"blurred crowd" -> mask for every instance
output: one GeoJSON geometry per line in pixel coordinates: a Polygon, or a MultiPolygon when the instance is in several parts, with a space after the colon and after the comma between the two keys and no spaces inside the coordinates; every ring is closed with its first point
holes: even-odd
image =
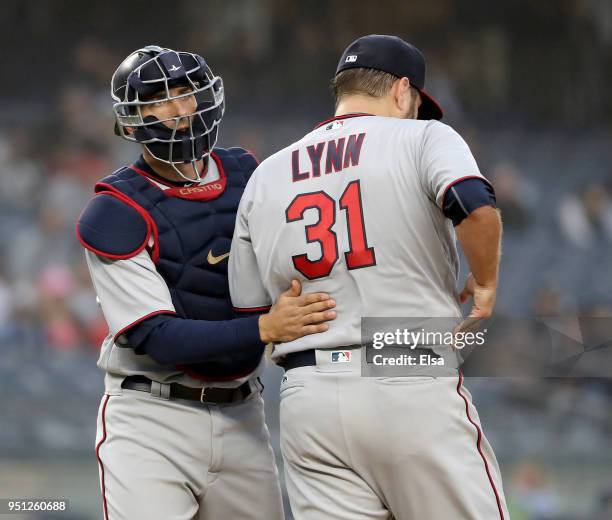
{"type": "MultiPolygon", "coordinates": [[[[73,411],[79,402],[91,404],[99,398],[101,376],[93,364],[106,331],[73,226],[96,181],[137,156],[138,149],[113,135],[108,85],[114,67],[134,48],[152,43],[201,52],[225,81],[227,109],[221,128],[220,145],[238,144],[255,151],[261,160],[306,131],[333,111],[327,85],[342,47],[360,34],[377,31],[400,34],[423,48],[429,60],[428,88],[446,109],[447,119],[466,138],[484,174],[493,181],[504,220],[505,234],[498,312],[510,315],[574,315],[612,316],[612,191],[611,148],[612,101],[605,87],[612,71],[612,3],[598,0],[566,0],[550,3],[515,1],[497,10],[483,0],[467,4],[452,0],[389,2],[388,10],[369,2],[308,2],[308,6],[279,0],[222,2],[180,1],[173,11],[181,31],[166,27],[167,12],[153,10],[148,25],[134,29],[129,16],[142,16],[143,1],[126,4],[122,19],[130,31],[124,31],[103,7],[64,0],[65,10],[50,4],[7,1],[0,20],[5,28],[0,37],[9,39],[17,18],[24,36],[58,34],[41,61],[40,45],[25,46],[23,60],[8,55],[5,66],[21,66],[35,55],[47,84],[2,84],[0,143],[0,390],[15,397],[2,403],[0,411],[14,419],[0,430],[0,452],[52,448],[90,450],[78,440],[96,426],[73,411]],[[94,20],[98,30],[84,34],[75,24],[73,33],[61,33],[67,11],[73,17],[94,20]],[[543,21],[555,28],[553,43],[542,34],[543,21]],[[51,414],[40,395],[59,397],[51,414]],[[22,409],[26,406],[36,412],[36,432],[22,409]]],[[[509,483],[516,519],[566,519],[567,501],[553,475],[565,461],[600,461],[612,435],[610,383],[603,380],[475,382],[474,393],[482,416],[490,417],[486,429],[501,458],[514,466],[509,483]]],[[[583,509],[598,520],[612,517],[612,483],[609,476],[592,490],[583,509]]]]}

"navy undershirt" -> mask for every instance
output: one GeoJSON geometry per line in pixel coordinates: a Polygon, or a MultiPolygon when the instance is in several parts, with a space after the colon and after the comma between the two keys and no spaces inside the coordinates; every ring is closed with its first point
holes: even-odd
{"type": "Polygon", "coordinates": [[[134,348],[136,353],[147,354],[160,364],[166,365],[189,364],[205,362],[236,361],[253,356],[256,351],[262,354],[265,345],[260,339],[258,316],[251,316],[222,321],[213,321],[186,319],[171,315],[158,315],[144,321],[125,332],[130,347],[134,348]]]}
{"type": "Polygon", "coordinates": [[[452,185],[448,188],[443,201],[443,214],[452,221],[454,226],[458,225],[472,212],[480,207],[487,206],[496,206],[496,197],[492,186],[485,180],[481,178],[467,178],[452,185]]]}

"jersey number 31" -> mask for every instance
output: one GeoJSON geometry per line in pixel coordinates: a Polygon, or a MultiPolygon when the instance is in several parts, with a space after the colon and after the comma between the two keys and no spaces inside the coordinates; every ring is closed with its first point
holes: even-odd
{"type": "MultiPolygon", "coordinates": [[[[297,195],[286,210],[286,219],[288,223],[302,220],[307,209],[317,209],[320,217],[316,223],[305,227],[306,239],[308,243],[319,242],[322,253],[318,260],[310,260],[305,253],[292,256],[294,267],[308,279],[315,279],[325,277],[329,275],[339,257],[338,251],[337,234],[332,229],[336,221],[336,201],[324,191],[319,191],[297,195]]],[[[368,247],[365,229],[360,186],[359,180],[355,180],[349,183],[339,200],[340,210],[346,211],[346,217],[350,250],[344,253],[346,264],[349,270],[357,269],[376,265],[374,248],[368,247]]]]}

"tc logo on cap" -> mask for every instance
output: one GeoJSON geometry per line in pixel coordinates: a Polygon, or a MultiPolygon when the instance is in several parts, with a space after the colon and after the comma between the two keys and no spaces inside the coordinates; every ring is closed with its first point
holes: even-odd
{"type": "Polygon", "coordinates": [[[357,55],[350,55],[346,57],[345,63],[349,63],[356,62],[357,60],[357,55]]]}

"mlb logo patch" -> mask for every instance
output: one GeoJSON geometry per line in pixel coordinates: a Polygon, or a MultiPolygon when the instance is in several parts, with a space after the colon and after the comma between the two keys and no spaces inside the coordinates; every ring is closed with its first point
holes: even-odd
{"type": "Polygon", "coordinates": [[[335,352],[331,352],[331,362],[334,363],[346,363],[350,362],[351,358],[351,352],[349,351],[333,351],[335,352]]]}
{"type": "Polygon", "coordinates": [[[344,121],[342,120],[337,120],[335,121],[334,121],[328,125],[327,125],[325,129],[327,130],[331,130],[343,127],[344,123],[344,121]]]}
{"type": "Polygon", "coordinates": [[[348,55],[345,61],[345,63],[353,63],[357,61],[357,55],[348,55]]]}

